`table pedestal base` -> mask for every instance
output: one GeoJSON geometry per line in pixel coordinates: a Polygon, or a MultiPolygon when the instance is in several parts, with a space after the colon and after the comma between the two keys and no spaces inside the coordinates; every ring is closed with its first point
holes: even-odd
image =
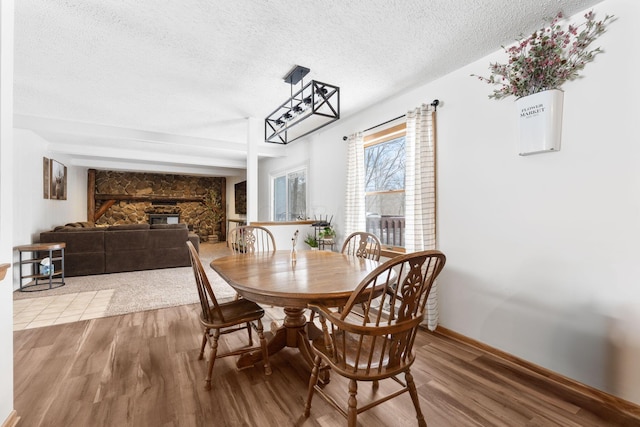
{"type": "MultiPolygon", "coordinates": [[[[272,322],[272,330],[273,336],[269,341],[267,345],[268,353],[271,356],[286,347],[297,348],[311,370],[313,367],[314,355],[310,341],[323,334],[313,323],[307,323],[307,319],[305,315],[305,309],[297,308],[284,308],[285,318],[282,326],[276,327],[272,322]]],[[[257,351],[250,353],[246,353],[239,358],[236,366],[240,369],[252,366],[262,360],[262,351],[257,351]]],[[[330,378],[328,369],[321,369],[319,380],[324,384],[328,383],[330,378]]]]}

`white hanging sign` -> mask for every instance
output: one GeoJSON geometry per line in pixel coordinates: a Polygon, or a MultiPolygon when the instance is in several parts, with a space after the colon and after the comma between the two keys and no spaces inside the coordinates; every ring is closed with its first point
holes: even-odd
{"type": "Polygon", "coordinates": [[[515,101],[516,105],[519,127],[519,155],[523,156],[533,154],[560,150],[561,134],[562,128],[563,90],[553,89],[519,98],[515,101]]]}

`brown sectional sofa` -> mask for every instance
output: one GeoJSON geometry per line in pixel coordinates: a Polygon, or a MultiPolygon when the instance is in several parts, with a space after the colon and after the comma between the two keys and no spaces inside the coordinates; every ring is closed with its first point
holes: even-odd
{"type": "Polygon", "coordinates": [[[197,235],[189,232],[186,224],[130,224],[105,227],[95,227],[88,223],[72,223],[62,227],[56,227],[54,230],[40,233],[40,243],[66,242],[65,257],[65,277],[175,267],[191,266],[186,241],[190,240],[199,250],[199,239],[197,235]]]}

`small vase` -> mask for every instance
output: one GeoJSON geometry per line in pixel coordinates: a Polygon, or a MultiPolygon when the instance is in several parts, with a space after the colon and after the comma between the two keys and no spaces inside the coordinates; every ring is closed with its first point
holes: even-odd
{"type": "Polygon", "coordinates": [[[523,156],[533,154],[560,150],[561,135],[562,127],[563,91],[556,89],[552,89],[519,98],[515,101],[519,126],[519,155],[523,156]]]}

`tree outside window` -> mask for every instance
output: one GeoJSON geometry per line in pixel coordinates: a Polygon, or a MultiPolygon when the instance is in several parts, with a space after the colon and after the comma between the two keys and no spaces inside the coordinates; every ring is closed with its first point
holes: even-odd
{"type": "Polygon", "coordinates": [[[404,247],[405,197],[405,132],[406,126],[402,124],[384,130],[365,138],[365,203],[367,215],[367,231],[377,235],[383,244],[389,247],[400,248],[404,247]]]}

